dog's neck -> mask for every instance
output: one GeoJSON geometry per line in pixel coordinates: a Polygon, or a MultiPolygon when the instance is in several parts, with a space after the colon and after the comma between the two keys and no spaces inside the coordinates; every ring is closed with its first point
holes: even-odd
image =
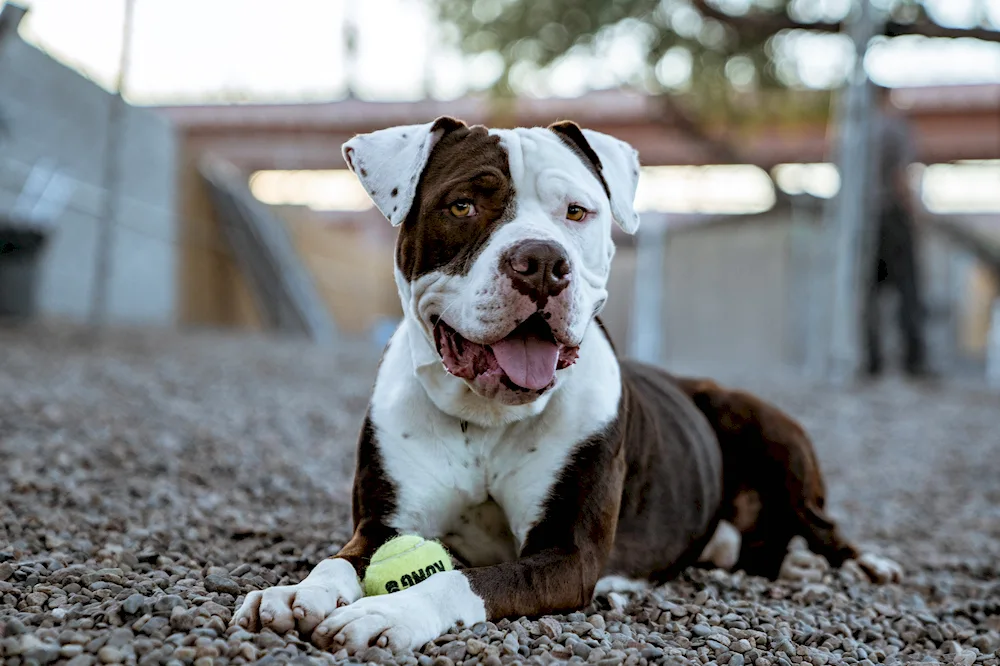
{"type": "Polygon", "coordinates": [[[576,364],[558,372],[556,386],[529,404],[510,406],[478,395],[464,381],[447,372],[431,340],[419,324],[411,316],[405,316],[390,344],[408,346],[414,375],[433,403],[439,410],[455,418],[486,428],[500,427],[540,415],[560,392],[565,392],[570,384],[585,376],[588,366],[614,363],[614,354],[597,324],[590,326],[580,347],[579,359],[576,364]]]}

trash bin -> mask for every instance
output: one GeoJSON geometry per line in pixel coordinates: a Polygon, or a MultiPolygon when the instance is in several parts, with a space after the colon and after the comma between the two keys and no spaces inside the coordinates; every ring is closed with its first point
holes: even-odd
{"type": "Polygon", "coordinates": [[[0,318],[24,319],[33,316],[36,311],[41,256],[47,237],[43,230],[16,225],[0,220],[0,318]]]}

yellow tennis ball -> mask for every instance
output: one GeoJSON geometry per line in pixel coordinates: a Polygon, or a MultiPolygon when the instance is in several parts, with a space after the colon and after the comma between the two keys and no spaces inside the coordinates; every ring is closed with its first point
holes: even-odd
{"type": "Polygon", "coordinates": [[[366,572],[363,583],[365,595],[370,596],[391,593],[413,586],[434,574],[452,569],[451,559],[445,548],[436,541],[428,541],[417,535],[403,535],[392,539],[379,548],[374,554],[366,572]]]}

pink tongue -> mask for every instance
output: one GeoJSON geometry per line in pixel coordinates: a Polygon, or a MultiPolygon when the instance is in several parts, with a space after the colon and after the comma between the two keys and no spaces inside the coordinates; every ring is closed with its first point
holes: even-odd
{"type": "Polygon", "coordinates": [[[548,386],[554,378],[559,355],[559,348],[555,342],[532,337],[509,337],[490,346],[498,363],[513,383],[530,390],[540,390],[548,386]]]}

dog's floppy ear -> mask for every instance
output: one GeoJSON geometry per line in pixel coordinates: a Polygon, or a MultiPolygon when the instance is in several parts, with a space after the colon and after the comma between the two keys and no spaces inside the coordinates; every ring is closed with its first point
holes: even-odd
{"type": "Polygon", "coordinates": [[[573,121],[561,121],[548,127],[578,148],[583,157],[591,161],[601,179],[610,201],[612,215],[614,219],[625,232],[632,234],[638,229],[639,217],[634,208],[634,202],[639,174],[639,165],[638,152],[629,144],[603,133],[581,128],[573,121]]]}
{"type": "Polygon", "coordinates": [[[393,226],[401,224],[405,219],[413,203],[418,182],[434,146],[444,134],[467,125],[461,121],[446,116],[429,123],[393,127],[355,136],[342,146],[342,153],[348,167],[359,179],[362,185],[377,207],[393,226]]]}

